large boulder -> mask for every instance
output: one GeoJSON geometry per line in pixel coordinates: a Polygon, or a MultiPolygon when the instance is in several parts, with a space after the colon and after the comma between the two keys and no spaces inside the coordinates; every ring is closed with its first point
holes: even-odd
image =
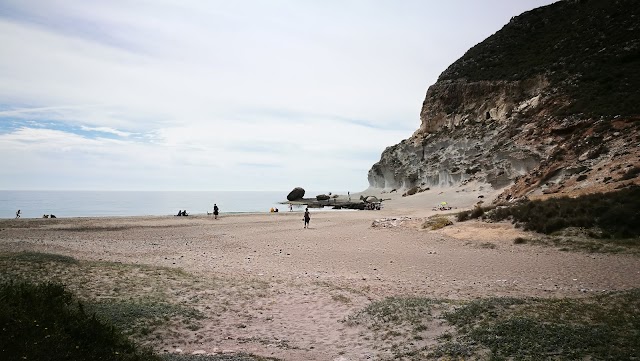
{"type": "Polygon", "coordinates": [[[296,200],[301,199],[303,198],[305,194],[305,190],[304,189],[300,187],[295,187],[289,194],[288,193],[287,200],[292,201],[296,200]]]}
{"type": "Polygon", "coordinates": [[[316,198],[319,202],[320,201],[329,200],[330,198],[330,196],[329,195],[321,194],[319,195],[317,195],[316,198]]]}

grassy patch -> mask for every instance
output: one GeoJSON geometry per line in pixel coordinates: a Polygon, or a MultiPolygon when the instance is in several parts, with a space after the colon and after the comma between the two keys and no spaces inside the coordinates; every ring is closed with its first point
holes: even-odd
{"type": "Polygon", "coordinates": [[[488,349],[493,359],[549,359],[597,359],[608,360],[631,359],[638,356],[640,348],[640,289],[631,291],[607,294],[585,299],[532,299],[492,298],[474,301],[445,314],[444,318],[456,327],[458,334],[456,348],[463,349],[476,348],[476,353],[488,349]]]}
{"type": "Polygon", "coordinates": [[[43,263],[47,263],[52,262],[56,263],[77,264],[78,262],[75,258],[68,256],[60,255],[56,254],[33,252],[19,252],[21,253],[5,254],[0,255],[0,259],[1,258],[12,261],[24,262],[43,263]]]}
{"type": "Polygon", "coordinates": [[[339,294],[335,294],[331,296],[333,300],[339,302],[347,304],[351,302],[351,300],[349,297],[339,294]]]}
{"type": "Polygon", "coordinates": [[[383,300],[371,303],[366,308],[347,319],[347,323],[368,323],[372,329],[379,329],[388,324],[400,325],[405,324],[415,327],[421,326],[424,318],[431,315],[432,307],[435,301],[427,298],[407,297],[390,297],[383,300]]]}
{"type": "Polygon", "coordinates": [[[351,326],[364,326],[373,332],[373,338],[378,341],[382,351],[392,354],[394,359],[413,359],[422,355],[422,350],[428,338],[427,333],[434,327],[438,327],[436,318],[441,309],[441,301],[428,298],[414,297],[390,297],[385,299],[371,303],[365,308],[346,318],[345,323],[351,326]]]}
{"type": "Polygon", "coordinates": [[[364,325],[373,331],[382,351],[390,352],[394,357],[409,360],[440,359],[539,360],[571,360],[578,359],[611,360],[636,359],[640,354],[640,289],[604,294],[586,298],[572,299],[568,298],[552,299],[502,297],[480,299],[467,302],[436,300],[415,297],[401,298],[392,297],[371,304],[347,319],[349,325],[364,325]],[[421,332],[439,326],[440,336],[431,334],[432,343],[417,342],[428,336],[421,332]]]}
{"type": "Polygon", "coordinates": [[[172,304],[162,301],[147,299],[135,299],[131,300],[113,300],[96,302],[89,305],[88,309],[96,313],[97,316],[112,323],[127,334],[145,336],[156,331],[159,327],[164,326],[172,320],[180,320],[184,326],[194,331],[200,328],[198,320],[204,319],[204,315],[200,311],[188,306],[172,304]]]}
{"type": "Polygon", "coordinates": [[[262,357],[244,353],[239,353],[230,355],[226,354],[212,355],[195,355],[173,354],[168,354],[162,355],[162,360],[169,361],[278,361],[278,359],[269,357],[262,357]]]}

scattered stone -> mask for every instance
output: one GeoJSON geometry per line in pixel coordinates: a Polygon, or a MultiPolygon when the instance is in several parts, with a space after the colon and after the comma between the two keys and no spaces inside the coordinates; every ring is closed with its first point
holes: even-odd
{"type": "Polygon", "coordinates": [[[372,222],[372,227],[377,228],[388,228],[397,227],[402,225],[406,222],[411,220],[411,218],[409,217],[398,217],[396,218],[387,218],[377,219],[372,222]]]}
{"type": "Polygon", "coordinates": [[[195,350],[197,351],[193,351],[192,354],[193,355],[205,355],[206,353],[206,351],[202,350],[195,350]]]}

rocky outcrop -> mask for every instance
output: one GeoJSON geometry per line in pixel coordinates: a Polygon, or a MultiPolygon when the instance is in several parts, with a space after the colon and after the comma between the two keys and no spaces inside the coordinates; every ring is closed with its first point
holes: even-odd
{"type": "Polygon", "coordinates": [[[448,81],[430,86],[421,114],[422,124],[412,137],[384,150],[380,161],[369,170],[369,182],[371,186],[384,189],[409,188],[416,186],[450,186],[474,179],[489,183],[496,187],[504,186],[517,176],[525,174],[538,164],[542,156],[539,152],[515,141],[512,137],[517,134],[522,124],[516,120],[539,111],[540,100],[547,84],[542,78],[526,82],[484,82],[448,81]]]}
{"type": "MultiPolygon", "coordinates": [[[[635,170],[640,168],[640,119],[635,104],[620,103],[620,113],[612,113],[610,104],[598,108],[591,101],[593,89],[585,91],[575,85],[590,86],[580,72],[585,58],[608,67],[612,63],[599,55],[584,54],[572,56],[587,46],[602,46],[601,37],[610,38],[621,59],[628,55],[628,48],[640,44],[640,36],[627,32],[626,27],[602,27],[597,21],[614,13],[620,23],[633,28],[636,16],[640,17],[640,7],[637,2],[622,0],[612,2],[586,0],[582,1],[564,1],[526,13],[513,19],[505,28],[472,49],[443,73],[437,82],[428,89],[420,114],[421,122],[419,129],[408,139],[385,149],[379,162],[373,165],[368,174],[370,186],[387,190],[437,186],[456,186],[472,181],[487,183],[497,189],[504,189],[502,199],[531,195],[574,194],[578,192],[603,191],[640,181],[635,170]],[[549,49],[537,58],[529,52],[530,42],[544,44],[550,41],[563,42],[562,35],[553,32],[567,20],[590,27],[584,31],[600,34],[595,44],[592,35],[570,41],[584,41],[583,45],[571,44],[575,51],[549,49]],[[575,20],[576,16],[593,17],[592,21],[575,20]],[[621,8],[628,8],[626,14],[620,13],[621,8]],[[585,111],[602,110],[601,114],[585,111]]],[[[640,81],[632,74],[622,78],[630,88],[640,81]]],[[[638,91],[626,89],[618,90],[634,100],[638,91]]],[[[621,62],[621,67],[640,66],[640,57],[635,57],[636,65],[621,62]]]]}
{"type": "Polygon", "coordinates": [[[287,200],[292,201],[298,200],[303,198],[305,194],[305,190],[304,189],[300,187],[295,187],[287,196],[287,200]]]}

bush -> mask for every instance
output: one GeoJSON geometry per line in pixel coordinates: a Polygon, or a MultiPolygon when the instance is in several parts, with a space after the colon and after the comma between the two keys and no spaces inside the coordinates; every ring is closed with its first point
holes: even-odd
{"type": "Polygon", "coordinates": [[[528,240],[526,238],[518,237],[514,239],[513,243],[516,244],[524,244],[528,242],[528,240]]]}
{"type": "Polygon", "coordinates": [[[35,284],[25,282],[21,283],[0,283],[0,326],[4,331],[0,332],[0,354],[4,360],[124,360],[130,361],[139,360],[161,360],[148,349],[140,350],[114,327],[86,313],[82,304],[60,284],[53,283],[35,284]]]}
{"type": "Polygon", "coordinates": [[[456,218],[458,222],[462,222],[471,219],[476,219],[484,216],[489,210],[492,210],[496,207],[487,207],[475,206],[473,210],[462,211],[456,214],[456,218]]]}
{"type": "Polygon", "coordinates": [[[457,213],[456,218],[458,222],[463,222],[470,219],[470,217],[471,211],[464,211],[457,213]]]}
{"type": "Polygon", "coordinates": [[[640,174],[640,168],[638,167],[632,167],[623,175],[622,180],[627,180],[632,179],[636,177],[640,174]]]}
{"type": "Polygon", "coordinates": [[[611,237],[628,238],[640,236],[640,187],[635,186],[623,190],[602,194],[595,194],[574,198],[563,197],[550,199],[543,201],[530,201],[507,207],[500,207],[486,214],[491,220],[500,221],[512,217],[514,222],[518,224],[523,224],[525,230],[530,230],[548,234],[555,232],[568,227],[580,227],[589,228],[598,227],[611,237]]]}
{"type": "Polygon", "coordinates": [[[448,226],[453,225],[453,222],[447,218],[442,216],[436,216],[430,218],[423,223],[422,228],[425,229],[430,228],[428,229],[435,230],[440,229],[445,227],[448,226]]]}

